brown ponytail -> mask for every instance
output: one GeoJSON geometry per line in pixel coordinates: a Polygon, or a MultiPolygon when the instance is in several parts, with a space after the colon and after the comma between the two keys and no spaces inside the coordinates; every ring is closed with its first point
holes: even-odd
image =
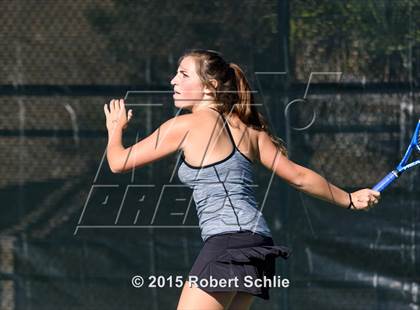
{"type": "Polygon", "coordinates": [[[254,97],[245,75],[241,68],[235,63],[227,63],[219,52],[204,50],[192,50],[184,54],[179,60],[179,64],[184,57],[191,56],[195,58],[197,66],[197,73],[204,85],[213,90],[212,94],[216,102],[222,103],[216,106],[218,111],[224,114],[233,113],[237,115],[243,123],[259,131],[265,131],[270,137],[272,141],[279,149],[284,156],[288,156],[284,141],[273,134],[269,128],[268,124],[262,114],[258,112],[254,103],[254,97]],[[217,82],[217,88],[214,88],[210,80],[214,78],[217,82]]]}
{"type": "Polygon", "coordinates": [[[236,83],[239,99],[235,106],[233,110],[239,117],[244,123],[258,130],[262,130],[266,132],[270,137],[272,141],[280,150],[283,155],[288,156],[287,150],[284,141],[273,134],[269,128],[268,124],[262,114],[258,112],[254,103],[254,97],[248,82],[244,73],[238,65],[234,63],[230,63],[229,67],[233,69],[235,73],[236,83]]]}

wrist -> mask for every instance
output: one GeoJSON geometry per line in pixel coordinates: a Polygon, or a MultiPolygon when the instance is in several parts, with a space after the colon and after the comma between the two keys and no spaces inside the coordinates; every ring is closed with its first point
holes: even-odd
{"type": "Polygon", "coordinates": [[[109,126],[107,126],[107,131],[110,132],[120,130],[122,131],[124,129],[120,126],[117,125],[119,124],[114,124],[116,123],[112,124],[109,126]]]}
{"type": "Polygon", "coordinates": [[[356,209],[356,208],[353,202],[351,193],[350,192],[348,193],[349,199],[349,203],[347,207],[347,209],[356,209]]]}
{"type": "Polygon", "coordinates": [[[122,134],[123,130],[124,129],[119,126],[115,125],[111,127],[107,127],[108,135],[110,137],[112,137],[114,135],[122,134]]]}
{"type": "Polygon", "coordinates": [[[108,146],[119,145],[123,144],[122,143],[122,132],[123,132],[122,128],[115,127],[113,128],[109,128],[108,131],[108,146]]]}

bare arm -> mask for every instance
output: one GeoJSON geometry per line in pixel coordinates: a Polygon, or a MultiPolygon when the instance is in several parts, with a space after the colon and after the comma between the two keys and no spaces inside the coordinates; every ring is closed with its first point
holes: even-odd
{"type": "MultiPolygon", "coordinates": [[[[258,140],[258,144],[260,156],[260,162],[267,168],[283,179],[292,186],[299,190],[317,198],[321,199],[342,207],[348,207],[350,203],[350,198],[347,192],[329,182],[323,177],[317,173],[309,169],[295,163],[282,154],[275,144],[271,140],[269,136],[266,132],[260,132],[258,140]]],[[[368,189],[362,189],[351,194],[354,205],[357,209],[361,209],[372,206],[369,204],[377,203],[380,195],[378,192],[368,189]]]]}
{"type": "MultiPolygon", "coordinates": [[[[143,166],[147,164],[162,158],[182,148],[184,139],[188,132],[191,115],[187,114],[173,117],[165,122],[151,134],[137,143],[129,147],[125,148],[122,144],[122,135],[123,131],[122,126],[112,126],[109,121],[108,132],[107,159],[112,172],[117,173],[127,172],[134,168],[143,166]]],[[[119,106],[123,109],[123,103],[119,106]]]]}

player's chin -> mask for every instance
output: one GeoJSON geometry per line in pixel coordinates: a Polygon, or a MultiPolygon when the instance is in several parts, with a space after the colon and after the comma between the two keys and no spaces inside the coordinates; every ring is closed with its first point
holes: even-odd
{"type": "Polygon", "coordinates": [[[183,99],[181,99],[177,98],[176,100],[174,97],[174,103],[175,107],[179,108],[180,109],[187,109],[191,108],[192,103],[187,100],[183,99]]]}
{"type": "Polygon", "coordinates": [[[184,109],[186,108],[178,101],[178,102],[174,100],[174,106],[177,110],[184,109]]]}
{"type": "Polygon", "coordinates": [[[182,100],[175,98],[173,100],[175,107],[180,108],[182,108],[182,100]]]}

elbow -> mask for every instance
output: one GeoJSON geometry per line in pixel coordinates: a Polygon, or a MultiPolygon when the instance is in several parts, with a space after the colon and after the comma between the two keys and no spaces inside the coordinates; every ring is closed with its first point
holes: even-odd
{"type": "Polygon", "coordinates": [[[115,164],[115,163],[110,162],[109,165],[111,172],[115,174],[120,173],[124,172],[123,171],[120,166],[115,164]]]}
{"type": "Polygon", "coordinates": [[[110,166],[110,168],[111,172],[115,174],[125,173],[131,171],[131,170],[132,169],[127,166],[122,164],[114,164],[116,163],[108,165],[110,166]]]}
{"type": "Polygon", "coordinates": [[[125,166],[124,161],[125,155],[124,150],[120,150],[116,147],[112,148],[108,147],[107,150],[106,156],[108,163],[110,169],[112,173],[116,173],[115,174],[124,172],[125,169],[124,164],[125,166]]]}
{"type": "Polygon", "coordinates": [[[111,172],[115,174],[120,173],[123,171],[121,170],[110,166],[110,168],[111,172]]]}
{"type": "Polygon", "coordinates": [[[117,174],[118,173],[122,173],[122,170],[113,168],[110,169],[112,173],[117,174]]]}
{"type": "Polygon", "coordinates": [[[298,172],[295,177],[289,182],[292,186],[298,189],[303,189],[305,186],[305,174],[301,172],[298,172]]]}
{"type": "Polygon", "coordinates": [[[290,183],[292,186],[298,189],[302,189],[304,186],[304,184],[302,180],[300,179],[295,179],[297,180],[292,180],[294,181],[290,183]]]}

